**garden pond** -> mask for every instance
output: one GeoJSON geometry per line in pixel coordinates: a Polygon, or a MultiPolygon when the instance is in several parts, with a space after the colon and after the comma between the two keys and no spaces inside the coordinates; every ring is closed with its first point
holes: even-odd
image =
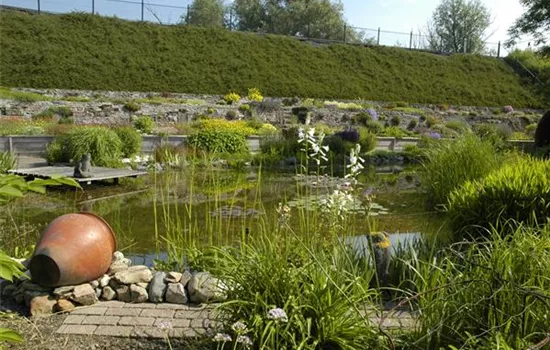
{"type": "Polygon", "coordinates": [[[103,217],[113,228],[117,236],[118,248],[137,263],[151,265],[154,259],[167,259],[168,245],[203,244],[225,245],[253,235],[260,222],[265,222],[264,227],[276,227],[281,220],[303,234],[321,235],[326,231],[341,233],[357,250],[366,243],[364,236],[370,230],[389,232],[394,247],[400,242],[416,237],[418,233],[434,235],[446,232],[443,216],[433,211],[427,211],[416,168],[395,169],[391,168],[381,169],[369,168],[360,175],[357,185],[350,192],[350,184],[345,178],[323,175],[297,175],[293,172],[261,170],[255,167],[242,170],[226,170],[202,168],[194,168],[189,170],[151,174],[143,178],[124,181],[118,186],[97,184],[86,186],[83,190],[67,188],[61,189],[51,188],[46,196],[29,195],[5,206],[0,214],[0,243],[4,250],[16,256],[23,256],[31,252],[42,230],[57,216],[76,211],[91,211],[103,217]],[[353,218],[338,225],[338,217],[353,218]],[[282,218],[284,209],[288,212],[287,218],[282,218]],[[303,230],[305,219],[309,228],[303,230]],[[281,210],[281,202],[287,206],[281,210]],[[318,215],[310,215],[313,210],[318,215]]]}

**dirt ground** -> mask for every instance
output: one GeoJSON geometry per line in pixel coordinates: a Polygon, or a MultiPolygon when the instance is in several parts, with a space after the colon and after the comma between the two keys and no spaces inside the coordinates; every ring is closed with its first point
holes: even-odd
{"type": "Polygon", "coordinates": [[[3,344],[5,349],[24,350],[143,350],[171,349],[179,349],[202,350],[213,349],[212,340],[207,338],[195,339],[171,338],[169,345],[166,339],[117,337],[59,334],[55,333],[67,315],[59,314],[41,318],[33,319],[23,316],[27,310],[6,305],[7,301],[2,300],[2,311],[11,310],[17,311],[0,317],[0,327],[12,329],[20,333],[25,340],[22,344],[8,343],[0,344],[0,350],[3,344]]]}

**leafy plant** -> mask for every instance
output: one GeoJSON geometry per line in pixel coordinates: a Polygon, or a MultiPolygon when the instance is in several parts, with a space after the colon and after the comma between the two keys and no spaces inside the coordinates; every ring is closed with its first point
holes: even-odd
{"type": "Polygon", "coordinates": [[[397,115],[394,115],[390,120],[390,125],[393,126],[399,126],[401,122],[401,118],[397,115]]]}
{"type": "Polygon", "coordinates": [[[144,134],[151,134],[153,130],[155,127],[155,123],[153,119],[149,116],[141,116],[134,120],[133,124],[135,128],[139,131],[144,134]]]}
{"type": "Polygon", "coordinates": [[[414,130],[417,126],[418,124],[418,120],[413,118],[413,120],[412,118],[407,126],[407,129],[410,131],[414,130]]]}
{"type": "Polygon", "coordinates": [[[481,178],[471,180],[466,182],[450,194],[447,209],[452,227],[457,231],[467,231],[486,232],[483,228],[488,229],[492,226],[501,226],[511,219],[519,223],[538,224],[545,224],[550,213],[550,166],[550,161],[540,160],[528,157],[523,157],[509,162],[481,178]]]}
{"type": "Polygon", "coordinates": [[[258,88],[250,88],[249,90],[248,88],[248,93],[247,97],[249,101],[261,102],[264,98],[258,88]]]}
{"type": "Polygon", "coordinates": [[[122,144],[122,156],[128,158],[129,158],[138,154],[141,152],[142,142],[142,137],[133,127],[129,126],[121,126],[114,129],[122,144]]]}
{"type": "Polygon", "coordinates": [[[132,112],[136,112],[140,110],[141,109],[141,105],[138,103],[134,101],[129,101],[124,104],[124,107],[127,111],[132,112]]]}
{"type": "Polygon", "coordinates": [[[17,159],[15,155],[15,154],[5,151],[7,152],[0,152],[0,174],[5,173],[7,173],[7,171],[15,168],[17,164],[17,159]]]}
{"type": "Polygon", "coordinates": [[[216,153],[241,153],[249,151],[247,139],[242,133],[228,131],[202,130],[194,134],[189,135],[188,140],[189,145],[199,150],[216,153]]]}
{"type": "Polygon", "coordinates": [[[245,136],[251,135],[255,133],[255,129],[251,127],[248,121],[230,121],[222,119],[204,119],[194,123],[194,127],[196,130],[203,131],[229,132],[239,134],[245,136]]]}
{"type": "Polygon", "coordinates": [[[234,92],[230,92],[225,95],[224,96],[223,98],[226,103],[232,105],[230,104],[236,103],[241,100],[241,96],[234,92]]]}

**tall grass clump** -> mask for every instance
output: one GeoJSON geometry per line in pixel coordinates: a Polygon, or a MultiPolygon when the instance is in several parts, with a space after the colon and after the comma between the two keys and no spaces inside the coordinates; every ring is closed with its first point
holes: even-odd
{"type": "Polygon", "coordinates": [[[125,157],[131,157],[136,155],[141,152],[142,142],[142,136],[133,127],[129,126],[122,126],[114,129],[115,132],[121,141],[122,145],[122,155],[125,157]]]}
{"type": "Polygon", "coordinates": [[[410,267],[411,276],[409,281],[414,287],[410,300],[419,311],[416,331],[408,336],[407,348],[430,349],[450,348],[475,349],[532,349],[545,347],[530,347],[543,341],[548,336],[550,312],[550,278],[550,232],[548,228],[541,230],[515,225],[513,235],[503,235],[495,229],[488,231],[488,238],[474,243],[458,243],[432,253],[430,258],[418,258],[419,254],[411,254],[402,262],[410,267]]]}
{"type": "Polygon", "coordinates": [[[219,277],[229,286],[228,301],[220,306],[221,316],[227,326],[240,322],[246,326],[246,334],[257,349],[359,349],[376,348],[377,330],[363,314],[376,297],[376,292],[369,289],[369,282],[373,275],[373,269],[365,268],[362,261],[354,258],[337,240],[322,245],[322,239],[307,243],[292,235],[273,236],[264,232],[235,248],[213,248],[210,252],[211,261],[207,255],[203,258],[209,270],[219,277]]]}
{"type": "Polygon", "coordinates": [[[468,231],[472,229],[482,233],[486,231],[475,228],[489,228],[494,225],[498,225],[510,220],[531,224],[545,224],[550,214],[550,161],[537,159],[529,157],[523,157],[508,162],[500,168],[479,179],[467,181],[449,195],[449,200],[446,208],[452,226],[456,232],[468,231]]]}
{"type": "Polygon", "coordinates": [[[122,149],[122,143],[116,132],[108,128],[102,127],[76,127],[61,135],[52,143],[48,146],[47,153],[48,162],[79,162],[83,154],[90,153],[93,165],[98,166],[102,166],[115,167],[121,165],[122,149]]]}
{"type": "Polygon", "coordinates": [[[482,177],[500,166],[500,157],[494,146],[490,142],[484,141],[473,135],[468,135],[455,140],[443,140],[439,142],[426,151],[423,166],[424,170],[423,179],[424,184],[427,191],[428,205],[433,207],[438,205],[445,204],[450,193],[468,180],[474,180],[482,177]]]}
{"type": "Polygon", "coordinates": [[[198,150],[213,153],[244,153],[250,150],[245,136],[238,132],[222,131],[212,131],[206,130],[204,131],[200,131],[189,136],[187,141],[190,146],[198,150]]]}
{"type": "Polygon", "coordinates": [[[17,159],[14,153],[7,151],[5,152],[0,152],[0,174],[7,173],[9,169],[10,170],[15,168],[17,164],[17,159]]]}

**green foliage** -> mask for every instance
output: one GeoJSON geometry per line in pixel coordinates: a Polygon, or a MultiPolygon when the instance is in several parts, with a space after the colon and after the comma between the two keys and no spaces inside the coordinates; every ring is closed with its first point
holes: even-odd
{"type": "Polygon", "coordinates": [[[427,191],[427,195],[428,205],[432,207],[447,203],[447,199],[451,192],[459,187],[467,181],[481,178],[500,166],[500,158],[497,153],[495,148],[489,141],[484,141],[473,135],[467,135],[453,141],[441,141],[426,150],[426,158],[423,164],[424,171],[423,178],[423,182],[427,191]]]}
{"type": "Polygon", "coordinates": [[[246,126],[256,130],[260,129],[260,128],[265,124],[258,119],[254,118],[251,119],[247,120],[246,121],[246,126]]]}
{"type": "Polygon", "coordinates": [[[354,257],[335,239],[326,249],[320,242],[307,245],[298,238],[276,236],[272,238],[258,235],[238,248],[210,248],[202,259],[208,269],[230,286],[228,301],[221,305],[220,313],[228,326],[237,321],[245,322],[250,337],[258,349],[324,349],[328,348],[349,349],[368,349],[376,347],[376,331],[366,316],[361,316],[365,305],[375,298],[376,292],[368,287],[374,269],[364,268],[364,262],[354,257]],[[269,311],[276,307],[284,310],[288,320],[278,322],[268,318],[269,311]]]}
{"type": "Polygon", "coordinates": [[[381,134],[384,130],[384,126],[380,122],[372,120],[368,121],[367,120],[366,127],[370,132],[378,135],[381,134]]]}
{"type": "Polygon", "coordinates": [[[365,126],[367,126],[367,123],[373,120],[372,116],[369,113],[365,112],[361,112],[359,113],[358,113],[352,117],[352,122],[355,124],[359,124],[365,126]]]}
{"type": "Polygon", "coordinates": [[[21,336],[20,334],[13,330],[5,328],[0,328],[0,341],[3,341],[15,343],[22,343],[24,340],[21,336]]]}
{"type": "Polygon", "coordinates": [[[85,153],[91,153],[92,163],[96,166],[119,166],[122,155],[122,143],[116,132],[108,128],[102,127],[75,127],[65,134],[59,136],[48,146],[47,153],[48,162],[68,162],[72,160],[73,164],[79,161],[85,153]]]}
{"type": "Polygon", "coordinates": [[[442,56],[390,47],[369,47],[350,45],[331,45],[315,46],[288,37],[269,35],[264,36],[191,26],[162,26],[78,13],[59,15],[30,16],[23,13],[6,10],[0,13],[0,35],[2,42],[0,74],[3,84],[10,86],[25,86],[37,88],[71,88],[114,91],[177,91],[201,94],[223,94],[230,90],[245,91],[252,86],[259,88],[267,96],[309,96],[315,99],[356,99],[359,95],[371,100],[387,101],[406,100],[411,102],[436,104],[445,101],[450,104],[478,106],[501,106],[509,104],[518,108],[540,106],[540,102],[504,62],[496,59],[471,55],[442,56]],[[72,55],[66,55],[67,46],[72,48],[72,55]],[[106,41],[104,33],[111,33],[106,41]],[[25,59],[21,59],[21,52],[25,52],[25,59]],[[95,62],[84,66],[82,62],[95,62]]]}
{"type": "Polygon", "coordinates": [[[133,127],[129,126],[121,126],[114,129],[122,144],[122,156],[129,158],[135,156],[141,152],[142,142],[142,137],[133,127]]]}
{"type": "Polygon", "coordinates": [[[40,94],[29,92],[12,90],[6,87],[0,87],[0,98],[5,99],[9,99],[18,101],[23,102],[28,102],[47,101],[51,100],[51,98],[40,94]]]}
{"type": "Polygon", "coordinates": [[[58,115],[61,119],[66,118],[68,118],[73,116],[73,112],[70,107],[66,106],[52,106],[50,107],[49,107],[45,110],[33,116],[33,119],[51,119],[53,116],[58,115]]]}
{"type": "MultiPolygon", "coordinates": [[[[22,276],[26,276],[24,272],[26,268],[22,264],[15,260],[11,258],[5,253],[0,249],[0,278],[8,281],[13,282],[13,278],[17,279],[22,276]]],[[[0,340],[2,340],[1,335],[0,336],[0,340]]]]}
{"type": "Polygon", "coordinates": [[[274,135],[278,133],[280,131],[276,127],[268,123],[264,123],[257,131],[256,134],[263,136],[272,135],[274,135]]]}
{"type": "Polygon", "coordinates": [[[505,44],[509,46],[515,44],[518,39],[523,36],[533,37],[536,44],[545,43],[548,41],[548,32],[550,29],[550,14],[548,1],[543,0],[522,0],[520,3],[528,9],[517,19],[507,33],[511,36],[505,44]]]}
{"type": "Polygon", "coordinates": [[[393,126],[399,126],[401,122],[401,120],[400,116],[396,115],[395,115],[391,117],[390,121],[390,125],[393,126]]]}
{"type": "Polygon", "coordinates": [[[206,27],[216,27],[221,28],[224,24],[224,8],[223,1],[219,0],[194,0],[189,7],[189,12],[181,17],[183,23],[191,25],[206,27]]]}
{"type": "Polygon", "coordinates": [[[29,121],[18,117],[7,117],[3,118],[0,118],[0,136],[15,135],[42,135],[45,133],[45,129],[49,124],[49,122],[42,120],[29,121]]]}
{"type": "Polygon", "coordinates": [[[25,181],[25,179],[19,176],[11,174],[0,174],[0,205],[6,203],[15,198],[23,197],[28,191],[44,194],[46,191],[46,186],[53,186],[66,185],[80,188],[80,186],[73,178],[66,178],[59,176],[53,176],[49,179],[36,179],[29,182],[25,181]]]}
{"type": "Polygon", "coordinates": [[[429,129],[440,122],[439,119],[434,116],[427,116],[425,122],[426,125],[429,129]]]}
{"type": "Polygon", "coordinates": [[[229,110],[231,111],[227,111],[226,116],[225,116],[227,120],[236,120],[237,118],[237,112],[234,110],[229,110]]]}
{"type": "Polygon", "coordinates": [[[234,133],[244,136],[248,136],[255,133],[255,129],[248,124],[248,121],[230,121],[222,119],[204,119],[194,123],[194,127],[196,130],[203,131],[227,132],[234,133]]]}
{"type": "Polygon", "coordinates": [[[16,155],[8,151],[5,152],[0,152],[0,174],[7,173],[7,171],[15,168],[17,164],[17,160],[16,155]]]}
{"type": "Polygon", "coordinates": [[[223,98],[226,103],[232,105],[230,104],[237,103],[241,99],[240,95],[234,92],[230,92],[225,95],[224,96],[223,98]]]}
{"type": "Polygon", "coordinates": [[[361,127],[357,130],[359,131],[359,142],[358,142],[361,146],[361,152],[364,153],[368,152],[374,149],[376,146],[377,141],[376,134],[372,133],[366,128],[361,127]]]}
{"type": "Polygon", "coordinates": [[[548,304],[550,281],[547,277],[550,272],[550,233],[548,229],[538,230],[521,227],[506,237],[495,230],[489,231],[489,238],[469,244],[462,244],[459,249],[426,247],[420,251],[411,252],[398,260],[407,267],[403,280],[413,283],[413,293],[420,312],[416,329],[410,337],[414,341],[409,348],[436,349],[467,349],[471,350],[516,349],[536,348],[535,344],[544,340],[548,330],[548,304]],[[495,339],[502,339],[495,345],[495,339]]]}
{"type": "MultiPolygon", "coordinates": [[[[483,228],[489,228],[493,225],[501,225],[508,220],[533,224],[544,224],[550,214],[550,168],[550,161],[540,160],[527,157],[508,162],[500,168],[481,178],[471,180],[466,182],[450,194],[447,209],[452,226],[458,231],[462,229],[471,230],[471,226],[483,228]]],[[[475,232],[484,232],[482,229],[475,232]]]]}
{"type": "Polygon", "coordinates": [[[247,97],[249,101],[261,102],[264,98],[258,88],[250,88],[249,90],[248,88],[248,93],[247,97]]]}
{"type": "Polygon", "coordinates": [[[186,163],[186,159],[187,153],[185,147],[181,146],[176,146],[168,143],[164,143],[155,148],[154,153],[154,157],[155,161],[161,164],[168,166],[172,168],[180,169],[184,167],[186,163]]]}
{"type": "Polygon", "coordinates": [[[140,132],[144,134],[151,134],[156,125],[155,124],[154,120],[149,116],[141,116],[134,120],[133,124],[136,129],[140,132]]]}
{"type": "Polygon", "coordinates": [[[409,134],[404,130],[396,126],[391,126],[385,128],[382,133],[383,136],[389,136],[394,137],[401,138],[409,136],[409,134]]]}
{"type": "Polygon", "coordinates": [[[413,120],[412,118],[407,126],[407,130],[411,131],[415,129],[416,128],[418,124],[418,120],[413,118],[413,120]]]}
{"type": "Polygon", "coordinates": [[[537,123],[533,123],[526,126],[528,127],[525,128],[525,132],[528,136],[533,137],[534,137],[536,129],[537,129],[538,124],[537,123]]]}
{"type": "Polygon", "coordinates": [[[241,113],[249,114],[251,112],[251,108],[249,104],[243,104],[239,106],[239,111],[243,112],[241,113]]]}
{"type": "Polygon", "coordinates": [[[241,133],[232,131],[210,130],[202,130],[194,134],[188,136],[188,142],[189,145],[199,150],[215,153],[243,153],[249,151],[248,143],[245,136],[241,133]]]}
{"type": "Polygon", "coordinates": [[[451,120],[445,123],[445,127],[452,130],[457,132],[458,133],[463,133],[471,129],[468,123],[462,120],[456,119],[455,120],[451,120]]]}
{"type": "Polygon", "coordinates": [[[505,142],[511,137],[513,132],[511,128],[505,124],[476,124],[474,127],[474,133],[480,137],[481,139],[486,140],[494,145],[499,148],[505,148],[505,142]]]}
{"type": "Polygon", "coordinates": [[[536,91],[547,106],[550,106],[550,56],[535,52],[531,50],[527,50],[523,51],[519,50],[514,50],[511,54],[506,57],[506,62],[513,66],[526,82],[534,86],[536,91]]]}
{"type": "Polygon", "coordinates": [[[140,110],[141,109],[141,105],[138,103],[134,101],[129,101],[124,104],[124,107],[127,111],[132,112],[136,112],[140,110]]]}

